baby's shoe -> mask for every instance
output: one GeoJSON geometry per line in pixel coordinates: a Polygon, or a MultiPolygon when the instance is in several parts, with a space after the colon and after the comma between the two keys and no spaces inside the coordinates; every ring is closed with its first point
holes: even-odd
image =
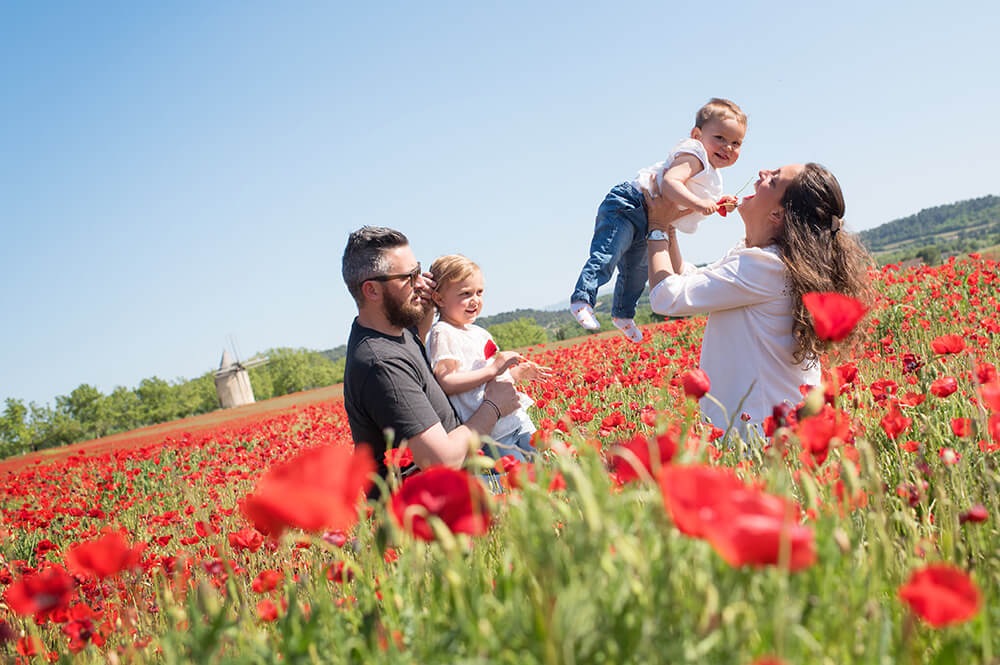
{"type": "Polygon", "coordinates": [[[643,338],[643,333],[636,325],[633,319],[627,319],[613,318],[612,321],[615,326],[622,331],[625,336],[631,341],[637,343],[641,342],[643,338]]]}
{"type": "Polygon", "coordinates": [[[570,311],[581,326],[588,330],[596,330],[600,329],[600,325],[595,316],[593,309],[589,303],[583,302],[573,302],[570,307],[570,311]]]}

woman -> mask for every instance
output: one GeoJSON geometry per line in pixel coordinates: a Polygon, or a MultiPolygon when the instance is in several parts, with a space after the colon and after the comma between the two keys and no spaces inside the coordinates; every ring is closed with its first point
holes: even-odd
{"type": "Polygon", "coordinates": [[[724,412],[708,397],[701,400],[703,418],[722,428],[746,421],[759,424],[782,402],[794,404],[801,400],[799,386],[820,384],[819,356],[824,345],[816,336],[801,297],[810,291],[832,291],[867,300],[867,268],[871,258],[854,237],[842,230],[844,203],[839,183],[825,167],[811,163],[784,166],[778,169],[760,172],[754,195],[745,197],[738,207],[746,229],[745,239],[715,263],[699,269],[684,263],[670,221],[679,215],[674,206],[659,196],[646,196],[650,233],[647,247],[651,306],[656,313],[675,316],[709,313],[702,344],[700,367],[709,375],[712,396],[725,408],[724,412]]]}

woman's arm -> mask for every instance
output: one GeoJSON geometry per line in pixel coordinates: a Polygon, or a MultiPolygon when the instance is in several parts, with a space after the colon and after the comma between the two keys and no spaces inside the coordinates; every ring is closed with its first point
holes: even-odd
{"type": "Polygon", "coordinates": [[[453,395],[463,393],[476,388],[494,379],[510,367],[522,361],[522,356],[517,352],[497,352],[485,366],[479,369],[462,372],[458,371],[459,361],[453,358],[444,358],[438,361],[434,368],[434,374],[446,395],[453,395]]]}
{"type": "Polygon", "coordinates": [[[647,221],[649,228],[664,231],[667,236],[667,240],[655,240],[651,238],[647,241],[648,263],[648,277],[651,290],[669,275],[681,273],[683,262],[672,222],[685,214],[676,203],[661,195],[657,185],[654,180],[650,185],[650,191],[644,193],[647,212],[647,221]]]}

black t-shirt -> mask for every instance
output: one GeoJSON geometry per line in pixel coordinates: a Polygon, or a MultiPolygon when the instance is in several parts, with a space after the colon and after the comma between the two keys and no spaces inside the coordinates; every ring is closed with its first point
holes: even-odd
{"type": "Polygon", "coordinates": [[[394,447],[398,447],[403,440],[423,432],[439,421],[447,433],[461,425],[456,412],[432,373],[424,347],[412,330],[406,329],[401,336],[390,336],[362,326],[355,319],[348,342],[344,380],[344,401],[353,440],[357,443],[367,443],[372,449],[379,473],[385,477],[384,454],[387,448],[384,432],[386,428],[394,429],[394,447]]]}

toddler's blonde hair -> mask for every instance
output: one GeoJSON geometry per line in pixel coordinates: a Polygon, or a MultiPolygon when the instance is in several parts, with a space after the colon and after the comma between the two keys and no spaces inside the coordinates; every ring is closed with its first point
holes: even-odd
{"type": "Polygon", "coordinates": [[[712,98],[702,107],[696,112],[695,126],[701,130],[711,119],[723,119],[728,116],[732,116],[745,128],[747,125],[747,117],[740,107],[733,102],[729,100],[721,98],[712,98]]]}
{"type": "Polygon", "coordinates": [[[436,292],[441,293],[450,285],[465,279],[477,272],[481,272],[480,268],[475,262],[460,254],[453,254],[437,257],[430,267],[431,276],[437,284],[436,292]]]}

